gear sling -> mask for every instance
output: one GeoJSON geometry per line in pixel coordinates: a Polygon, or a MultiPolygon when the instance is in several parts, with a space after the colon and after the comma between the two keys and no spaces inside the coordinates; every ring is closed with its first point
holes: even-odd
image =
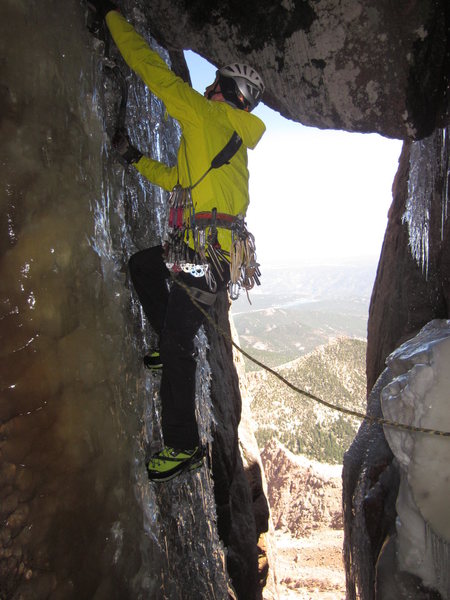
{"type": "MultiPolygon", "coordinates": [[[[260,285],[259,278],[261,274],[256,259],[256,250],[253,235],[248,231],[242,213],[236,216],[225,213],[218,213],[216,207],[209,212],[196,213],[192,200],[191,192],[209,173],[213,169],[217,169],[228,163],[242,145],[242,140],[235,131],[226,145],[212,160],[209,168],[194,184],[186,189],[177,184],[172,191],[169,200],[169,210],[168,229],[165,241],[165,260],[167,268],[174,273],[182,271],[195,277],[204,277],[213,295],[217,289],[217,283],[210,265],[223,281],[224,270],[223,263],[230,263],[230,273],[229,292],[232,300],[237,299],[242,288],[248,292],[255,284],[260,285]],[[221,248],[217,238],[217,227],[231,230],[232,240],[230,253],[221,248]],[[193,245],[194,254],[193,261],[189,246],[190,240],[193,245]]],[[[205,293],[202,298],[196,297],[201,303],[212,304],[215,298],[205,293]]]]}

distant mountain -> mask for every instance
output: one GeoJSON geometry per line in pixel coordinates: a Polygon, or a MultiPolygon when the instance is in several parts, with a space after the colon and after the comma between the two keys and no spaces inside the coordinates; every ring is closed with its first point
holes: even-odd
{"type": "MultiPolygon", "coordinates": [[[[366,338],[368,309],[376,267],[374,262],[354,262],[345,264],[267,267],[263,269],[262,285],[251,290],[249,303],[244,294],[232,307],[232,318],[243,348],[257,359],[272,367],[281,365],[311,352],[319,346],[327,344],[340,337],[366,338]]],[[[246,371],[259,369],[246,359],[246,371]]]]}
{"type": "MultiPolygon", "coordinates": [[[[264,447],[269,440],[276,438],[291,451],[320,461],[341,464],[344,452],[352,441],[360,424],[359,420],[331,410],[293,391],[275,377],[266,371],[262,371],[246,373],[243,387],[250,397],[252,414],[255,424],[255,434],[260,448],[264,447]]],[[[358,339],[342,338],[318,348],[311,353],[275,369],[283,376],[295,385],[329,402],[365,412],[366,386],[365,365],[366,341],[358,339]]]]}
{"type": "Polygon", "coordinates": [[[232,310],[233,315],[237,315],[243,312],[252,312],[267,308],[287,308],[306,303],[327,300],[360,298],[368,302],[370,298],[377,267],[376,260],[358,260],[352,261],[312,265],[278,265],[274,266],[262,265],[261,285],[254,288],[250,292],[250,305],[244,293],[239,300],[233,303],[232,310]]]}
{"type": "MultiPolygon", "coordinates": [[[[259,360],[272,367],[278,366],[311,352],[320,345],[327,344],[340,337],[355,337],[365,339],[367,334],[367,320],[368,304],[358,298],[354,300],[325,300],[289,308],[270,308],[254,312],[238,314],[233,319],[243,349],[259,360]]],[[[247,371],[259,369],[246,359],[247,371]]]]}

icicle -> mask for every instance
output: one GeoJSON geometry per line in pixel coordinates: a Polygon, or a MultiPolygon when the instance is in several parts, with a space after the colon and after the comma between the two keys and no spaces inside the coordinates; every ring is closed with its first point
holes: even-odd
{"type": "Polygon", "coordinates": [[[449,128],[437,129],[430,137],[413,143],[411,147],[408,187],[408,196],[403,217],[403,222],[408,224],[411,252],[426,277],[428,276],[428,265],[430,249],[430,209],[435,195],[440,196],[441,208],[441,239],[443,239],[445,222],[447,221],[450,180],[449,138],[449,128]]]}
{"type": "Polygon", "coordinates": [[[450,182],[450,157],[449,153],[450,149],[450,143],[449,138],[450,128],[448,127],[443,129],[442,128],[441,143],[440,168],[440,172],[442,183],[442,207],[441,230],[441,240],[443,240],[445,223],[447,219],[448,211],[449,192],[450,182]]]}
{"type": "Polygon", "coordinates": [[[213,411],[210,394],[210,386],[211,372],[209,364],[207,360],[208,341],[203,327],[201,327],[198,333],[195,341],[195,345],[198,356],[197,376],[196,411],[196,415],[201,443],[205,445],[211,444],[213,438],[212,431],[216,423],[213,411]]]}
{"type": "Polygon", "coordinates": [[[410,153],[410,164],[408,186],[408,194],[403,221],[408,224],[409,236],[411,251],[413,256],[421,267],[426,277],[428,272],[429,228],[429,221],[431,198],[434,186],[435,177],[434,166],[434,134],[427,139],[413,142],[410,153]]]}

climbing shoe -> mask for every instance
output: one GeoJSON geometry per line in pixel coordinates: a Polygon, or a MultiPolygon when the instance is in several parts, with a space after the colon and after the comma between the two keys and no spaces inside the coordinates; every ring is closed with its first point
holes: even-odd
{"type": "Polygon", "coordinates": [[[159,452],[152,456],[147,465],[148,476],[151,481],[160,482],[167,481],[180,474],[187,471],[192,471],[202,466],[204,454],[204,450],[198,446],[191,450],[181,450],[167,446],[159,452]]]}
{"type": "Polygon", "coordinates": [[[156,372],[162,369],[162,363],[159,350],[156,350],[149,354],[144,356],[143,360],[145,367],[151,371],[156,372]]]}

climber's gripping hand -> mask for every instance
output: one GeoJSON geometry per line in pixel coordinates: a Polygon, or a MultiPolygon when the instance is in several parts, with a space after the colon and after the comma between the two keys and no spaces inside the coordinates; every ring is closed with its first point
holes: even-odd
{"type": "Polygon", "coordinates": [[[112,2],[108,0],[87,0],[87,4],[89,9],[95,13],[96,17],[101,21],[105,19],[107,13],[113,10],[117,10],[117,6],[112,2]]]}
{"type": "Polygon", "coordinates": [[[105,20],[106,14],[112,10],[117,10],[117,6],[108,0],[87,0],[86,4],[89,10],[89,13],[87,17],[87,28],[92,34],[102,40],[104,36],[104,28],[106,27],[105,20]]]}
{"type": "Polygon", "coordinates": [[[114,135],[112,139],[112,143],[113,147],[118,154],[122,163],[128,165],[138,162],[143,155],[139,150],[132,145],[130,141],[128,136],[124,130],[118,130],[114,135]]]}

